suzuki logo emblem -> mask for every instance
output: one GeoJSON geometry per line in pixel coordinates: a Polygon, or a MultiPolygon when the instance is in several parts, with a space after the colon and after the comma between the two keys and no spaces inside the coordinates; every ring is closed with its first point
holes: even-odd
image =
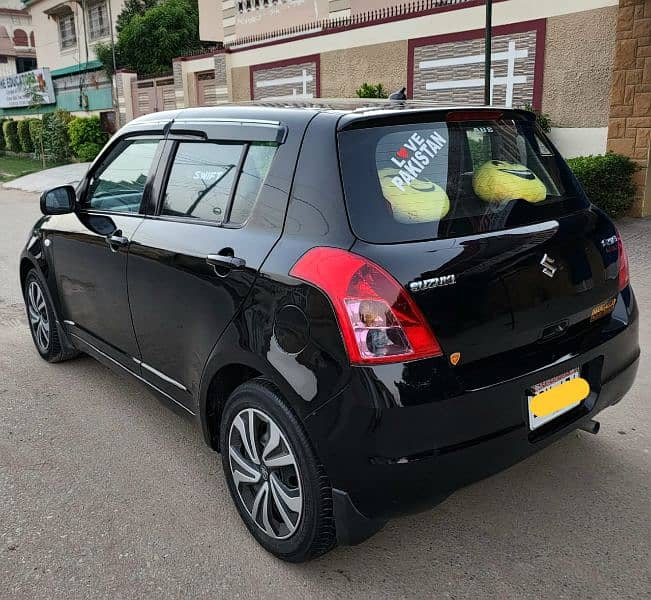
{"type": "Polygon", "coordinates": [[[545,253],[540,263],[542,269],[542,273],[551,278],[553,278],[557,270],[557,267],[555,267],[555,260],[550,257],[545,253]]]}

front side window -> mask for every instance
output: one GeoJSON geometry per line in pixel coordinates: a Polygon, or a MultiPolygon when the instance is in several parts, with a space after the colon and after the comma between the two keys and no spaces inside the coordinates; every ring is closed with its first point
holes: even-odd
{"type": "Polygon", "coordinates": [[[88,6],[87,11],[90,39],[95,40],[109,35],[109,21],[106,1],[102,1],[91,4],[88,6]]]}
{"type": "Polygon", "coordinates": [[[182,142],[178,145],[168,180],[161,215],[190,218],[221,223],[225,218],[227,209],[241,156],[245,148],[245,144],[223,144],[208,142],[182,142]]]}
{"type": "Polygon", "coordinates": [[[127,142],[125,146],[119,147],[106,161],[93,176],[85,204],[87,208],[98,210],[114,212],[126,212],[135,213],[139,212],[144,190],[159,142],[158,140],[139,140],[127,142]]]}
{"type": "Polygon", "coordinates": [[[72,12],[61,15],[58,18],[60,45],[62,49],[75,47],[77,43],[75,23],[74,16],[72,12]]]}

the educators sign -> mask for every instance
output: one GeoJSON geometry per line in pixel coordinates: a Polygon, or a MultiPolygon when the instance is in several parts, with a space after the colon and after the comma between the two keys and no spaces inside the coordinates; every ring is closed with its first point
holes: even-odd
{"type": "Polygon", "coordinates": [[[25,107],[46,104],[51,104],[55,102],[55,96],[52,79],[48,68],[42,68],[13,75],[0,78],[0,108],[6,108],[25,107]]]}

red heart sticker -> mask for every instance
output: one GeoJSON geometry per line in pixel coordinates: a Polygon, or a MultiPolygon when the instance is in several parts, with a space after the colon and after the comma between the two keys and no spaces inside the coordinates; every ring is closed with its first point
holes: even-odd
{"type": "Polygon", "coordinates": [[[404,147],[402,147],[401,149],[396,152],[397,156],[402,159],[407,159],[409,155],[409,154],[408,150],[404,147]]]}

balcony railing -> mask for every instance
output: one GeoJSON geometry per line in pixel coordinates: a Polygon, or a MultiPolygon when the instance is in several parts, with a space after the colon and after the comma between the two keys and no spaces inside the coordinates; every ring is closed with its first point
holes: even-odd
{"type": "Polygon", "coordinates": [[[415,0],[392,6],[338,18],[314,21],[277,30],[242,37],[224,45],[228,48],[236,49],[245,46],[249,46],[308,34],[334,32],[351,27],[367,26],[393,19],[408,18],[430,13],[446,7],[450,9],[458,5],[470,3],[475,4],[483,4],[483,0],[415,0]]]}

